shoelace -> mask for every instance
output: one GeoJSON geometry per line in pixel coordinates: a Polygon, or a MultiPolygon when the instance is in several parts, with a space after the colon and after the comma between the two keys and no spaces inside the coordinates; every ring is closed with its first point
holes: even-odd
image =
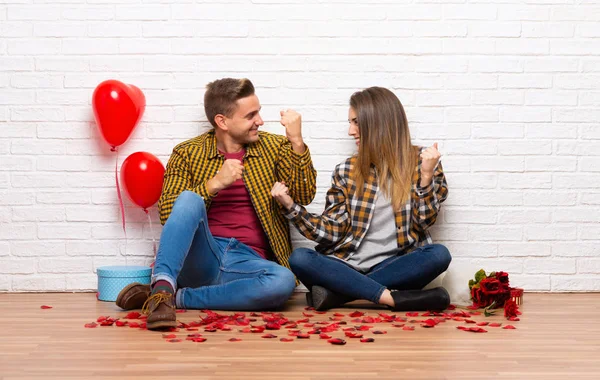
{"type": "Polygon", "coordinates": [[[145,302],[142,307],[142,313],[146,315],[149,315],[152,310],[150,310],[151,305],[155,305],[155,309],[160,303],[165,303],[170,300],[173,296],[173,295],[169,293],[159,292],[150,296],[145,302]]]}

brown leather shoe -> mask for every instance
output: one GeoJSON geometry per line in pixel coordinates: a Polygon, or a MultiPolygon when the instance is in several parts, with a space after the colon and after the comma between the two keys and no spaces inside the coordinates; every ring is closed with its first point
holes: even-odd
{"type": "Polygon", "coordinates": [[[174,296],[172,293],[160,291],[152,295],[147,299],[142,308],[142,312],[148,316],[146,323],[147,329],[152,330],[166,329],[177,326],[176,315],[176,309],[174,303],[174,296]]]}
{"type": "Polygon", "coordinates": [[[136,282],[131,284],[130,284],[123,288],[117,297],[116,302],[115,302],[117,306],[125,310],[141,309],[145,302],[151,294],[151,290],[150,285],[146,285],[136,282]]]}

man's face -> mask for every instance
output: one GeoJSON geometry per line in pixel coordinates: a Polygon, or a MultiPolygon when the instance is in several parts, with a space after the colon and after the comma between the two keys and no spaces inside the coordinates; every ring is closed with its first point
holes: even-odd
{"type": "Polygon", "coordinates": [[[259,140],[258,128],[264,124],[264,122],[259,113],[261,109],[260,103],[256,94],[236,100],[237,108],[231,118],[226,117],[227,133],[232,139],[235,142],[241,144],[247,144],[255,142],[259,140]]]}

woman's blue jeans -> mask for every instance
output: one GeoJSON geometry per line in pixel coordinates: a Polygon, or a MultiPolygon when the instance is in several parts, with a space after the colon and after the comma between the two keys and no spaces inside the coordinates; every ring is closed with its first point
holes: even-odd
{"type": "Polygon", "coordinates": [[[377,303],[385,289],[408,290],[421,289],[447,269],[451,261],[451,255],[445,246],[438,244],[432,244],[418,248],[407,254],[402,255],[398,249],[398,255],[389,258],[378,264],[366,273],[362,273],[340,260],[319,253],[312,249],[302,248],[294,250],[290,258],[290,265],[292,270],[303,284],[310,290],[313,285],[319,285],[352,299],[364,299],[377,303]]]}

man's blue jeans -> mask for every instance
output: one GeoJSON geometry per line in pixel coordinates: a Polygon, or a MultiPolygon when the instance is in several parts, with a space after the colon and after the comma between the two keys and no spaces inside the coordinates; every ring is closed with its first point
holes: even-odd
{"type": "Polygon", "coordinates": [[[167,280],[177,290],[176,305],[180,308],[230,310],[271,310],[279,308],[289,297],[295,288],[295,277],[291,271],[273,262],[264,259],[249,247],[233,238],[213,237],[208,227],[205,204],[202,196],[190,191],[183,191],[176,200],[172,212],[164,226],[161,237],[153,274],[153,282],[160,280],[167,280]]]}
{"type": "Polygon", "coordinates": [[[451,261],[451,257],[447,248],[439,244],[432,244],[418,248],[411,252],[403,255],[398,251],[398,255],[391,257],[376,265],[366,273],[362,273],[340,260],[319,253],[311,249],[303,248],[295,249],[290,258],[290,265],[293,271],[304,285],[310,290],[313,285],[319,285],[352,299],[365,299],[377,304],[385,288],[391,289],[406,290],[421,289],[447,269],[451,261]]]}

